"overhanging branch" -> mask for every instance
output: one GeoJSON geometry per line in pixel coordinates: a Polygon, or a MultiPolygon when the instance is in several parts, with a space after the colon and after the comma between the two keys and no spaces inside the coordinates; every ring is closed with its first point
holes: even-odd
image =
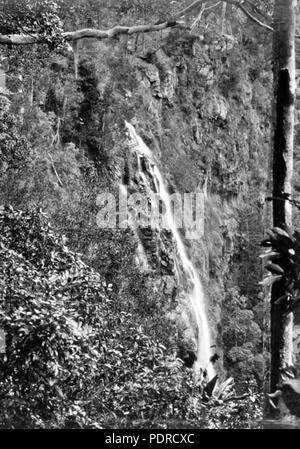
{"type": "Polygon", "coordinates": [[[218,2],[210,6],[206,6],[206,2],[205,4],[204,2],[201,8],[199,14],[193,23],[190,28],[192,32],[196,27],[197,25],[201,20],[202,16],[204,12],[215,8],[219,6],[222,2],[223,1],[218,1],[218,2]]]}
{"type": "MultiPolygon", "coordinates": [[[[236,7],[242,11],[246,16],[258,25],[273,32],[273,28],[269,25],[263,22],[248,11],[244,5],[248,3],[252,6],[252,2],[245,2],[245,0],[221,0],[228,4],[230,4],[236,7]]],[[[176,20],[187,14],[191,12],[205,3],[212,3],[215,1],[213,0],[196,0],[190,5],[184,9],[174,15],[173,14],[173,19],[176,20]]]]}
{"type": "MultiPolygon", "coordinates": [[[[182,23],[172,19],[159,24],[153,24],[133,26],[134,27],[117,26],[111,29],[107,30],[90,29],[88,28],[75,31],[62,33],[63,38],[67,41],[75,41],[86,38],[92,38],[100,40],[110,38],[114,38],[120,35],[131,35],[139,33],[143,33],[160,31],[169,28],[180,26],[182,26],[182,23]]],[[[9,35],[0,35],[0,44],[7,45],[26,45],[38,43],[45,43],[46,39],[42,36],[22,34],[13,34],[9,35]]]]}
{"type": "Polygon", "coordinates": [[[113,38],[119,35],[131,35],[139,33],[152,32],[160,31],[165,29],[174,27],[178,26],[182,26],[182,23],[172,19],[173,20],[167,20],[160,24],[153,24],[133,26],[134,27],[117,26],[111,29],[106,31],[94,29],[85,29],[77,31],[63,33],[63,37],[68,41],[72,41],[77,40],[84,38],[94,38],[98,39],[113,38]]]}
{"type": "Polygon", "coordinates": [[[250,0],[245,0],[246,4],[252,8],[253,12],[257,13],[258,14],[266,20],[270,19],[269,18],[265,12],[264,12],[259,8],[250,0]]]}
{"type": "Polygon", "coordinates": [[[273,32],[274,31],[272,27],[268,25],[261,21],[253,15],[242,5],[242,4],[238,6],[241,11],[243,11],[244,14],[254,22],[264,28],[269,30],[273,32]]]}
{"type": "MultiPolygon", "coordinates": [[[[117,26],[108,30],[101,30],[88,28],[75,31],[62,33],[63,38],[67,41],[72,42],[86,38],[92,38],[100,40],[110,38],[114,38],[120,35],[131,35],[135,34],[160,31],[169,28],[178,27],[183,25],[178,19],[182,18],[197,8],[198,8],[205,4],[207,9],[207,4],[211,3],[215,3],[215,0],[196,0],[187,7],[175,14],[170,19],[166,19],[155,24],[141,25],[129,27],[123,26],[117,26]]],[[[38,43],[46,43],[46,38],[42,36],[36,35],[19,34],[3,35],[0,34],[0,45],[26,45],[38,43]]],[[[245,0],[221,0],[225,3],[230,4],[241,10],[248,18],[258,25],[272,32],[274,31],[272,27],[266,23],[263,22],[246,9],[246,4],[253,5],[251,1],[245,0]]],[[[300,35],[294,36],[299,40],[300,35]]]]}

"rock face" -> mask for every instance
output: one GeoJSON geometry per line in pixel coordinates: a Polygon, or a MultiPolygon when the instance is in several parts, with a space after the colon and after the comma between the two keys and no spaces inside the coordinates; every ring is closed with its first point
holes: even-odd
{"type": "MultiPolygon", "coordinates": [[[[205,297],[199,276],[192,262],[187,255],[184,244],[177,225],[182,228],[182,223],[177,222],[178,217],[175,212],[184,217],[184,224],[186,232],[191,224],[191,219],[187,224],[186,217],[189,213],[190,220],[193,215],[193,205],[187,203],[186,196],[180,206],[180,210],[176,209],[172,210],[172,202],[170,193],[165,185],[165,181],[157,165],[157,161],[151,151],[136,132],[133,126],[127,124],[133,156],[133,160],[137,160],[137,171],[133,178],[135,183],[129,182],[126,188],[131,195],[129,201],[132,205],[129,212],[132,219],[130,223],[138,230],[139,242],[138,248],[142,245],[149,269],[157,272],[161,279],[166,275],[173,276],[172,288],[170,291],[170,281],[168,286],[162,283],[164,296],[167,292],[170,296],[169,300],[175,301],[181,311],[178,324],[184,327],[183,335],[185,340],[191,341],[194,348],[196,362],[198,371],[207,370],[209,377],[213,377],[215,373],[210,363],[211,354],[211,343],[210,332],[205,307],[205,297]],[[132,198],[135,200],[133,205],[132,198]]],[[[196,214],[200,214],[197,209],[196,214]]]]}
{"type": "Polygon", "coordinates": [[[200,116],[208,120],[218,120],[225,121],[228,115],[229,105],[228,101],[221,95],[218,95],[214,93],[204,100],[207,100],[203,102],[203,106],[200,108],[199,113],[200,116]]]}
{"type": "Polygon", "coordinates": [[[151,57],[150,62],[158,69],[161,82],[161,97],[168,100],[171,103],[174,96],[177,83],[177,76],[176,69],[174,65],[174,61],[169,57],[166,54],[162,49],[158,49],[151,57]]]}
{"type": "MultiPolygon", "coordinates": [[[[268,161],[270,134],[272,86],[268,58],[271,43],[257,37],[253,45],[231,37],[230,28],[222,38],[216,32],[197,35],[181,30],[167,30],[156,45],[146,45],[142,52],[130,50],[128,54],[115,42],[96,42],[81,50],[94,57],[80,62],[78,83],[70,89],[63,65],[53,68],[60,81],[63,94],[70,91],[64,119],[61,123],[62,144],[75,140],[80,155],[65,145],[57,161],[57,169],[68,180],[69,157],[75,167],[71,187],[82,172],[89,170],[88,164],[79,165],[79,157],[84,151],[94,164],[97,173],[96,189],[115,192],[121,183],[127,185],[130,192],[155,192],[156,187],[147,164],[139,169],[127,139],[124,121],[130,122],[154,155],[169,191],[182,194],[201,193],[204,198],[203,217],[204,227],[202,235],[190,240],[183,230],[182,234],[187,253],[196,268],[204,286],[208,300],[208,312],[214,341],[219,352],[224,348],[224,366],[230,371],[238,369],[242,376],[243,361],[228,355],[233,348],[235,355],[253,354],[253,370],[255,356],[261,354],[261,341],[258,337],[253,345],[247,340],[250,331],[237,336],[237,343],[229,338],[224,347],[224,334],[229,332],[223,316],[230,315],[228,304],[234,303],[237,311],[250,310],[254,321],[262,327],[264,310],[258,285],[262,273],[257,257],[265,223],[265,187],[268,176],[268,161]]],[[[141,227],[135,231],[131,248],[137,247],[137,263],[143,272],[149,270],[154,292],[160,290],[165,306],[161,313],[170,313],[178,325],[178,338],[183,354],[191,354],[195,349],[195,335],[192,317],[186,311],[185,300],[175,273],[174,243],[170,235],[159,227],[153,228],[141,227]]],[[[87,259],[97,267],[102,256],[100,250],[86,251],[87,259]]],[[[128,271],[115,257],[118,275],[128,271]]],[[[52,112],[59,109],[59,99],[54,94],[52,112]]],[[[68,182],[63,194],[73,203],[68,182]]],[[[85,196],[79,207],[88,203],[85,196]]],[[[78,251],[86,252],[83,243],[78,251]]],[[[86,218],[83,212],[80,217],[84,223],[86,218]]],[[[237,322],[239,328],[245,325],[237,322]]]]}
{"type": "MultiPolygon", "coordinates": [[[[259,243],[263,236],[264,205],[263,192],[268,170],[268,165],[271,95],[272,90],[270,80],[266,75],[269,69],[256,71],[257,64],[265,65],[265,58],[262,53],[258,63],[257,55],[248,49],[247,57],[240,54],[243,49],[229,36],[218,39],[208,36],[193,39],[182,32],[171,32],[158,50],[150,51],[144,58],[133,58],[138,86],[132,97],[135,108],[133,121],[138,132],[156,156],[169,184],[175,192],[194,192],[198,187],[205,196],[205,225],[204,234],[199,240],[185,240],[188,253],[197,265],[209,299],[209,311],[214,337],[218,347],[223,346],[221,317],[224,312],[223,303],[227,288],[234,285],[241,295],[247,295],[249,309],[257,310],[254,315],[257,322],[262,323],[261,309],[258,284],[261,274],[257,260],[259,243]],[[261,200],[257,200],[259,191],[261,200]]],[[[172,241],[159,230],[155,232],[144,229],[140,234],[151,268],[159,271],[163,279],[168,279],[168,286],[162,282],[161,288],[171,301],[180,302],[180,290],[176,281],[169,281],[174,275],[174,262],[172,254],[172,241]]],[[[195,350],[191,330],[183,324],[180,332],[183,336],[183,354],[195,350]]],[[[258,343],[253,349],[257,362],[262,359],[258,343]]],[[[223,362],[229,370],[232,362],[225,355],[223,362]]],[[[179,312],[182,323],[190,321],[184,318],[184,312],[182,307],[179,312]]],[[[257,366],[257,377],[261,381],[261,369],[257,366]]],[[[137,184],[142,188],[143,181],[138,180],[137,184]]],[[[135,172],[130,162],[131,172],[135,172]]]]}

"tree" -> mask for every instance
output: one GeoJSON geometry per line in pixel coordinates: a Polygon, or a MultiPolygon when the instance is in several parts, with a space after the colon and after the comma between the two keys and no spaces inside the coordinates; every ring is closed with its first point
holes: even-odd
{"type": "MultiPolygon", "coordinates": [[[[279,228],[292,227],[292,205],[289,200],[292,192],[291,184],[293,168],[294,121],[295,95],[295,42],[296,0],[276,0],[274,10],[274,38],[273,42],[274,60],[274,111],[275,115],[274,128],[273,169],[273,226],[279,228]]],[[[286,295],[286,286],[282,278],[273,285],[271,295],[271,388],[273,392],[281,379],[282,372],[287,367],[292,365],[293,349],[293,314],[287,307],[287,302],[279,301],[281,297],[286,295]]]]}

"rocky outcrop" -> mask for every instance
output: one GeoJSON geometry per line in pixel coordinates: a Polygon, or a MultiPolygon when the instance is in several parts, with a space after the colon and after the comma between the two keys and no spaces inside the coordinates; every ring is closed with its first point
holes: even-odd
{"type": "MultiPolygon", "coordinates": [[[[217,39],[209,34],[194,38],[173,31],[160,50],[154,51],[136,65],[138,78],[143,86],[143,102],[149,105],[146,116],[141,109],[135,114],[135,123],[140,134],[159,159],[166,177],[176,190],[191,191],[199,186],[205,187],[205,231],[201,240],[191,242],[187,240],[187,251],[198,265],[200,274],[205,284],[210,303],[210,315],[217,346],[222,346],[219,322],[222,315],[222,302],[227,285],[234,285],[249,297],[257,320],[261,321],[257,281],[261,275],[257,259],[256,246],[262,237],[264,205],[263,198],[258,205],[257,191],[261,191],[260,198],[264,196],[262,190],[267,174],[269,143],[269,124],[271,85],[265,69],[253,74],[257,63],[255,54],[250,62],[242,57],[237,41],[229,35],[217,39]],[[251,213],[243,214],[248,206],[251,213]],[[243,263],[243,274],[238,274],[241,268],[243,263]]],[[[165,273],[172,277],[172,243],[164,249],[165,243],[159,233],[154,237],[149,235],[146,240],[154,265],[160,264],[161,274],[165,273]],[[164,251],[158,251],[159,245],[164,251]]],[[[191,348],[191,334],[188,326],[182,324],[184,347],[191,348]]],[[[176,303],[184,302],[178,287],[176,293],[176,303]]],[[[189,323],[181,307],[181,322],[189,323]]],[[[257,380],[261,379],[261,367],[257,367],[257,380]]],[[[257,351],[257,364],[261,356],[257,351]]]]}

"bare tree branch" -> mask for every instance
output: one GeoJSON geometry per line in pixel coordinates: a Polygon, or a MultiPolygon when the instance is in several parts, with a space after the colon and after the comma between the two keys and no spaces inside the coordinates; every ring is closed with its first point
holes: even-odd
{"type": "Polygon", "coordinates": [[[52,169],[55,175],[59,185],[61,186],[59,187],[63,187],[63,184],[61,180],[55,167],[53,159],[51,155],[49,153],[48,155],[50,160],[51,166],[52,169]]]}
{"type": "Polygon", "coordinates": [[[200,21],[201,21],[203,13],[205,10],[206,3],[203,3],[201,7],[200,11],[197,17],[191,26],[191,30],[192,32],[200,21]]]}
{"type": "MultiPolygon", "coordinates": [[[[183,24],[174,20],[170,20],[159,24],[153,24],[133,26],[134,27],[117,26],[108,30],[88,29],[90,28],[69,32],[64,32],[62,35],[66,41],[74,41],[86,38],[104,39],[109,38],[114,38],[120,35],[132,35],[138,33],[154,32],[173,27],[181,26],[183,24]]],[[[0,44],[13,45],[25,45],[37,43],[45,43],[45,38],[37,35],[33,36],[22,34],[12,34],[10,35],[0,35],[0,44]]]]}
{"type": "MultiPolygon", "coordinates": [[[[207,6],[208,3],[213,3],[216,1],[214,0],[196,0],[188,6],[182,10],[174,14],[173,15],[171,19],[176,20],[182,17],[191,12],[195,9],[200,7],[204,2],[207,6]]],[[[231,4],[238,6],[245,1],[243,0],[221,0],[231,4]]]]}
{"type": "MultiPolygon", "coordinates": [[[[246,9],[244,5],[245,1],[251,5],[255,6],[250,1],[246,0],[221,0],[229,4],[231,4],[241,10],[246,16],[259,25],[264,28],[268,29],[269,31],[273,31],[273,28],[267,24],[264,23],[257,18],[253,15],[246,9]]],[[[211,3],[215,0],[196,0],[190,5],[184,9],[177,13],[172,16],[173,20],[176,20],[189,13],[204,3],[211,3]]]]}
{"type": "Polygon", "coordinates": [[[222,2],[223,1],[218,1],[218,2],[210,6],[205,7],[204,10],[205,11],[207,11],[215,8],[219,6],[222,2]]]}
{"type": "Polygon", "coordinates": [[[226,17],[227,3],[223,1],[222,10],[222,17],[221,32],[222,36],[224,34],[226,23],[226,17]]]}
{"type": "Polygon", "coordinates": [[[236,6],[249,18],[257,24],[266,29],[273,32],[274,31],[272,27],[262,22],[257,18],[250,13],[242,4],[236,6]]]}
{"type": "MultiPolygon", "coordinates": [[[[62,34],[66,41],[75,41],[86,38],[92,38],[101,40],[108,38],[114,38],[120,35],[131,35],[141,33],[154,32],[184,25],[178,20],[194,10],[200,7],[204,4],[215,3],[215,0],[196,0],[187,7],[177,13],[174,14],[171,19],[162,21],[155,24],[148,24],[129,27],[123,26],[117,26],[108,30],[88,29],[90,28],[69,32],[65,32],[62,34]]],[[[10,35],[0,35],[0,45],[23,45],[39,43],[45,43],[45,39],[43,36],[22,34],[12,34],[10,35]]],[[[233,5],[242,11],[247,17],[258,25],[268,30],[273,32],[273,28],[269,25],[263,22],[247,10],[244,5],[247,3],[253,7],[253,3],[248,0],[223,0],[225,3],[233,5]]],[[[216,4],[210,7],[206,6],[206,9],[215,7],[216,4]]],[[[296,38],[300,38],[297,34],[296,38]]]]}
{"type": "Polygon", "coordinates": [[[258,14],[266,20],[270,19],[269,18],[266,13],[265,13],[258,8],[253,2],[249,0],[245,0],[246,4],[250,6],[252,8],[253,12],[257,13],[258,14]]]}
{"type": "Polygon", "coordinates": [[[195,9],[200,6],[204,3],[207,3],[213,0],[196,0],[190,5],[172,16],[173,20],[176,20],[184,16],[195,9]]]}
{"type": "Polygon", "coordinates": [[[201,20],[202,16],[205,11],[211,10],[219,6],[219,5],[223,2],[219,1],[218,2],[210,6],[206,6],[206,3],[203,3],[200,11],[199,14],[191,26],[191,31],[193,31],[197,25],[201,20]]]}

